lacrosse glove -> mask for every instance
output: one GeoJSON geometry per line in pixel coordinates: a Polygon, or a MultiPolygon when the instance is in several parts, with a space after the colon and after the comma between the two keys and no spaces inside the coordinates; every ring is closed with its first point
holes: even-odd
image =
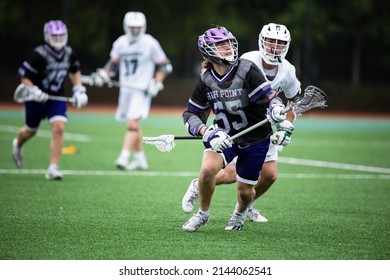
{"type": "Polygon", "coordinates": [[[153,98],[156,97],[159,92],[160,91],[164,89],[164,87],[163,83],[154,79],[153,78],[150,82],[146,91],[147,94],[153,98]]]}
{"type": "Polygon", "coordinates": [[[284,105],[279,103],[275,103],[275,104],[270,105],[268,109],[267,108],[267,112],[266,116],[269,121],[272,125],[275,125],[282,122],[286,119],[286,113],[283,113],[283,109],[286,107],[284,105]]]}
{"type": "Polygon", "coordinates": [[[277,131],[271,136],[271,140],[273,144],[277,145],[286,146],[291,143],[291,139],[292,133],[295,128],[293,124],[290,121],[286,120],[276,125],[277,131]]]}
{"type": "Polygon", "coordinates": [[[207,148],[211,148],[213,150],[217,152],[221,152],[226,148],[228,148],[232,147],[232,142],[227,134],[220,129],[219,129],[217,125],[212,125],[206,129],[202,138],[204,146],[207,148]]]}
{"type": "Polygon", "coordinates": [[[105,70],[101,68],[97,68],[96,72],[95,72],[91,74],[93,83],[91,86],[103,87],[105,85],[110,85],[112,81],[111,80],[110,76],[108,74],[105,70]]]}
{"type": "Polygon", "coordinates": [[[86,89],[84,86],[80,85],[75,85],[72,90],[73,92],[73,96],[72,96],[74,100],[72,103],[73,105],[74,106],[79,109],[87,105],[88,101],[88,97],[86,93],[86,89]]]}
{"type": "Polygon", "coordinates": [[[45,93],[40,89],[36,86],[32,86],[34,87],[28,89],[28,95],[26,99],[26,101],[31,101],[29,100],[35,101],[40,103],[44,103],[49,99],[49,95],[46,93],[45,93]]]}

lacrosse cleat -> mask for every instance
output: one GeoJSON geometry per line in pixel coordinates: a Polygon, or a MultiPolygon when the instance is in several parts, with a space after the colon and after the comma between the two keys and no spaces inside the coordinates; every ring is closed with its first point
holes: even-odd
{"type": "Polygon", "coordinates": [[[115,162],[116,167],[121,170],[126,170],[127,164],[128,166],[128,161],[124,159],[120,158],[118,158],[115,162]]]}
{"type": "Polygon", "coordinates": [[[201,214],[199,212],[195,214],[182,226],[183,231],[188,232],[194,232],[198,230],[199,228],[207,223],[209,219],[209,216],[208,216],[201,214]]]}
{"type": "Polygon", "coordinates": [[[251,207],[249,207],[247,212],[246,215],[247,219],[254,222],[267,222],[268,220],[268,219],[261,215],[259,211],[260,210],[255,209],[251,207]]]}
{"type": "Polygon", "coordinates": [[[16,167],[21,168],[23,165],[23,154],[22,149],[17,146],[17,140],[15,137],[12,142],[12,150],[13,160],[16,166],[16,167]]]}
{"type": "Polygon", "coordinates": [[[49,166],[49,168],[46,174],[45,173],[45,178],[48,180],[62,180],[63,178],[63,174],[56,168],[50,168],[49,166]]]}
{"type": "Polygon", "coordinates": [[[240,214],[235,211],[234,211],[226,227],[225,226],[225,230],[233,231],[234,230],[242,230],[244,225],[246,213],[242,214],[240,214]]]}
{"type": "Polygon", "coordinates": [[[198,179],[193,179],[195,180],[192,180],[187,190],[187,191],[183,197],[182,202],[182,210],[186,213],[188,214],[189,213],[193,210],[194,206],[195,203],[198,198],[199,193],[198,188],[198,179]]]}
{"type": "Polygon", "coordinates": [[[148,165],[146,161],[136,160],[134,160],[128,164],[125,168],[125,170],[144,170],[148,169],[148,165]]]}

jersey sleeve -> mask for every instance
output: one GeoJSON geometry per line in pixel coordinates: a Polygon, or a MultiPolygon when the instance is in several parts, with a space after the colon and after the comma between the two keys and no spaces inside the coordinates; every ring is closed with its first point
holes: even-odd
{"type": "Polygon", "coordinates": [[[289,65],[288,70],[285,78],[286,84],[284,91],[285,96],[288,100],[292,100],[298,96],[300,92],[301,84],[297,77],[296,76],[296,71],[294,66],[290,64],[289,65]]]}
{"type": "Polygon", "coordinates": [[[198,136],[200,130],[206,123],[210,113],[211,109],[207,99],[204,94],[207,86],[199,78],[199,80],[194,90],[192,95],[187,104],[187,107],[183,113],[182,117],[187,130],[191,135],[198,136]]]}
{"type": "Polygon", "coordinates": [[[23,62],[18,69],[18,77],[23,78],[27,78],[33,82],[35,84],[37,84],[40,78],[39,76],[42,72],[42,68],[43,70],[45,65],[45,60],[39,53],[34,50],[29,53],[27,57],[23,62]]]}

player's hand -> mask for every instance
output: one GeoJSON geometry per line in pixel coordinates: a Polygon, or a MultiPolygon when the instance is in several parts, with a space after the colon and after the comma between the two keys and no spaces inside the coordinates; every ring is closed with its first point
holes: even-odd
{"type": "Polygon", "coordinates": [[[220,129],[219,129],[217,125],[212,125],[206,129],[202,138],[204,145],[206,148],[210,148],[215,151],[217,152],[221,152],[226,148],[232,147],[232,142],[227,134],[220,129]]]}
{"type": "Polygon", "coordinates": [[[45,93],[40,89],[36,86],[32,86],[34,87],[28,89],[28,93],[29,95],[27,99],[25,100],[28,101],[30,100],[35,101],[40,103],[44,103],[48,100],[49,96],[47,93],[45,93]]]}
{"type": "Polygon", "coordinates": [[[163,83],[154,79],[153,78],[150,82],[146,91],[147,94],[153,98],[156,97],[159,92],[160,91],[164,89],[164,87],[163,83]]]}
{"type": "Polygon", "coordinates": [[[286,118],[286,116],[287,114],[283,112],[283,110],[285,107],[283,104],[278,103],[271,105],[267,110],[267,114],[266,116],[270,123],[273,125],[283,122],[286,118]]]}
{"type": "Polygon", "coordinates": [[[73,92],[73,96],[72,96],[74,100],[73,105],[74,106],[79,109],[87,105],[88,103],[88,97],[86,93],[86,89],[84,86],[80,85],[75,85],[72,90],[73,92]]]}
{"type": "Polygon", "coordinates": [[[101,68],[97,68],[96,72],[95,72],[91,74],[93,83],[93,85],[91,86],[102,87],[105,85],[110,85],[112,82],[110,77],[107,72],[103,69],[101,68]]]}
{"type": "Polygon", "coordinates": [[[277,145],[286,146],[291,143],[291,139],[292,133],[295,128],[293,124],[290,121],[286,120],[276,125],[277,131],[271,136],[271,140],[273,144],[277,145]]]}

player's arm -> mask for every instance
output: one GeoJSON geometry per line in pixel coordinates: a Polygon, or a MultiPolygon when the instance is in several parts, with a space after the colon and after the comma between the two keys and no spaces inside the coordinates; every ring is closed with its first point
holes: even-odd
{"type": "Polygon", "coordinates": [[[149,83],[147,90],[148,95],[152,96],[150,97],[156,97],[159,92],[160,91],[164,89],[164,87],[163,83],[167,76],[171,74],[173,70],[172,64],[171,63],[169,59],[166,59],[156,65],[156,72],[154,77],[149,83]]]}

